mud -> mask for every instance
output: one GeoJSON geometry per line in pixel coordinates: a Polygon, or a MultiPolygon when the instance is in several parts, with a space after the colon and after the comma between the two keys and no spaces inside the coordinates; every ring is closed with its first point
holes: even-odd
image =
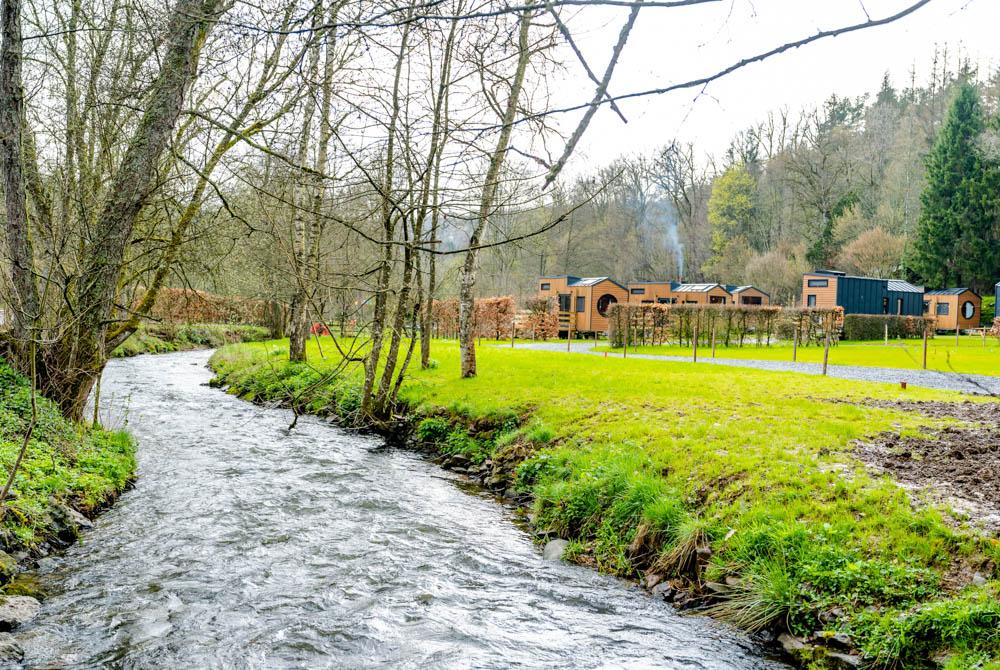
{"type": "Polygon", "coordinates": [[[912,437],[889,433],[880,434],[873,441],[857,443],[856,454],[865,462],[905,484],[929,491],[934,498],[949,505],[958,512],[969,516],[971,523],[994,532],[1000,531],[1000,403],[882,402],[869,403],[874,406],[921,413],[930,417],[958,419],[964,423],[932,431],[929,437],[912,437]]]}

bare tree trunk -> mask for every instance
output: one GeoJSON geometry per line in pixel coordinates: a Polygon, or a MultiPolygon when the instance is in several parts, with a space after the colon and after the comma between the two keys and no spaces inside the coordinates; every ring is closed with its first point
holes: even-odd
{"type": "MultiPolygon", "coordinates": [[[[308,265],[310,258],[310,231],[305,221],[308,199],[299,196],[300,188],[294,186],[293,207],[293,257],[292,262],[295,279],[294,291],[290,306],[289,351],[289,361],[294,362],[306,362],[306,345],[309,333],[308,312],[308,298],[309,278],[308,265]]],[[[302,166],[306,165],[311,137],[312,122],[316,109],[316,96],[309,93],[305,97],[301,131],[297,156],[297,165],[302,166]]],[[[309,85],[313,85],[318,75],[320,48],[319,40],[315,40],[310,53],[307,69],[307,77],[309,85]]],[[[314,32],[323,22],[322,4],[318,1],[313,10],[312,24],[314,32]]]]}
{"type": "Polygon", "coordinates": [[[44,393],[55,400],[68,417],[79,418],[90,389],[107,361],[104,353],[108,324],[113,320],[126,251],[138,216],[154,187],[163,155],[172,139],[174,128],[184,103],[187,90],[195,78],[201,49],[209,31],[217,19],[220,0],[178,0],[172,10],[165,40],[167,46],[162,58],[160,69],[151,87],[147,105],[108,189],[108,195],[100,209],[81,272],[81,283],[76,295],[77,320],[47,354],[44,369],[44,393]]]}
{"type": "Polygon", "coordinates": [[[18,351],[14,353],[18,363],[22,363],[31,328],[39,316],[39,296],[35,276],[34,255],[28,228],[24,174],[22,169],[23,133],[25,126],[25,109],[22,85],[21,0],[2,0],[2,48],[0,52],[0,168],[3,172],[6,219],[5,224],[6,242],[10,260],[10,279],[14,292],[15,303],[12,307],[12,331],[18,351]]]}
{"type": "Polygon", "coordinates": [[[518,47],[518,59],[502,121],[502,127],[495,147],[491,155],[479,207],[478,217],[460,273],[459,310],[459,330],[461,365],[461,377],[476,376],[476,357],[474,333],[474,289],[476,281],[478,250],[486,224],[493,211],[499,187],[500,175],[508,149],[530,55],[528,40],[531,14],[528,10],[521,13],[518,47]]]}
{"type": "Polygon", "coordinates": [[[394,70],[391,113],[388,130],[385,171],[381,196],[383,248],[375,290],[375,301],[371,326],[371,349],[365,361],[365,379],[362,393],[361,414],[365,419],[375,418],[375,399],[373,394],[384,338],[386,311],[394,250],[395,223],[397,215],[393,192],[397,127],[401,110],[400,101],[400,88],[403,69],[407,52],[411,24],[407,22],[403,29],[401,42],[394,70]]]}

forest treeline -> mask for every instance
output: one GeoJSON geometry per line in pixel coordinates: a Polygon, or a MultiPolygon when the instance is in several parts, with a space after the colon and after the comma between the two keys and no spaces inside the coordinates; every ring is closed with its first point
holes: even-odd
{"type": "Polygon", "coordinates": [[[874,277],[902,277],[930,287],[970,286],[982,292],[1000,280],[1000,216],[996,122],[1000,77],[979,78],[966,64],[949,68],[947,51],[935,53],[928,81],[899,86],[885,76],[880,90],[854,99],[832,95],[818,110],[777,111],[733,137],[724,156],[717,159],[701,154],[696,145],[661,138],[662,147],[647,155],[629,156],[563,184],[558,195],[565,202],[587,201],[569,220],[543,238],[489,256],[483,276],[498,294],[530,292],[539,274],[609,275],[622,281],[679,279],[755,285],[769,292],[776,301],[786,305],[800,299],[802,273],[822,266],[874,277]]]}

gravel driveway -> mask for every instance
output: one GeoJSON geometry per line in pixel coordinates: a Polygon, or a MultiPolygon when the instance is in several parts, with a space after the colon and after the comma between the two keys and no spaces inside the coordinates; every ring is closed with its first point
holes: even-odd
{"type": "MultiPolygon", "coordinates": [[[[923,370],[837,365],[830,364],[828,368],[828,376],[852,380],[891,383],[897,384],[904,381],[914,386],[984,395],[1000,395],[1000,377],[923,370]]],[[[785,361],[717,358],[699,358],[698,364],[709,364],[777,371],[786,371],[817,375],[822,373],[822,364],[785,361]]],[[[536,342],[520,344],[516,347],[522,349],[566,352],[566,342],[536,342]]],[[[643,354],[629,354],[628,358],[635,358],[681,362],[692,362],[690,357],[643,354]]],[[[605,352],[591,351],[595,343],[582,341],[572,343],[572,353],[603,356],[605,352]]],[[[621,357],[621,354],[609,353],[608,356],[621,357]]]]}

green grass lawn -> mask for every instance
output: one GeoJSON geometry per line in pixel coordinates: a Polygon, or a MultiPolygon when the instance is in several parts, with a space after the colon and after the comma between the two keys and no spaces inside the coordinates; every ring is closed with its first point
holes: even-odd
{"type": "MultiPolygon", "coordinates": [[[[992,659],[1000,657],[999,544],[920,495],[908,493],[887,478],[871,476],[852,454],[852,441],[884,431],[923,433],[942,424],[923,415],[859,405],[867,399],[958,401],[957,394],[788,373],[519,350],[501,346],[479,347],[479,377],[459,379],[457,347],[452,343],[436,343],[432,370],[412,370],[402,394],[419,420],[417,435],[447,453],[463,453],[474,461],[498,461],[520,453],[515,486],[533,495],[535,524],[571,540],[569,554],[604,571],[633,578],[652,570],[695,585],[729,579],[733,585],[713,612],[749,629],[778,625],[801,635],[829,629],[849,634],[871,664],[922,668],[933,654],[953,653],[950,667],[998,667],[992,659]],[[987,584],[971,584],[973,571],[987,575],[987,584]]],[[[323,377],[336,361],[320,358],[310,342],[310,365],[288,365],[286,342],[229,345],[214,356],[213,366],[232,391],[251,399],[281,400],[291,398],[315,413],[347,415],[357,404],[357,370],[333,380],[323,377]]]]}
{"type": "MultiPolygon", "coordinates": [[[[982,338],[978,336],[961,336],[957,345],[954,335],[931,338],[928,344],[928,369],[973,374],[1000,376],[1000,340],[988,337],[984,348],[982,338]]],[[[882,342],[842,342],[830,348],[830,364],[913,369],[922,369],[922,342],[918,340],[890,340],[888,346],[882,342]]],[[[746,345],[742,347],[717,345],[716,357],[723,358],[792,361],[792,344],[781,343],[768,346],[746,345]]],[[[629,352],[636,353],[691,357],[692,347],[671,345],[629,347],[629,352]]],[[[797,358],[799,362],[822,363],[823,347],[798,347],[797,358]]],[[[612,348],[598,341],[595,345],[596,350],[621,353],[622,348],[612,348]]],[[[711,356],[711,346],[699,345],[699,358],[711,356]]]]}
{"type": "MultiPolygon", "coordinates": [[[[135,475],[136,465],[134,443],[128,434],[86,427],[66,420],[52,401],[38,398],[38,423],[16,476],[0,522],[0,583],[10,578],[9,553],[24,551],[37,554],[43,542],[52,541],[65,505],[89,515],[94,514],[117,497],[135,475]]],[[[31,417],[31,391],[28,382],[0,360],[0,458],[4,482],[15,460],[31,417]]]]}

